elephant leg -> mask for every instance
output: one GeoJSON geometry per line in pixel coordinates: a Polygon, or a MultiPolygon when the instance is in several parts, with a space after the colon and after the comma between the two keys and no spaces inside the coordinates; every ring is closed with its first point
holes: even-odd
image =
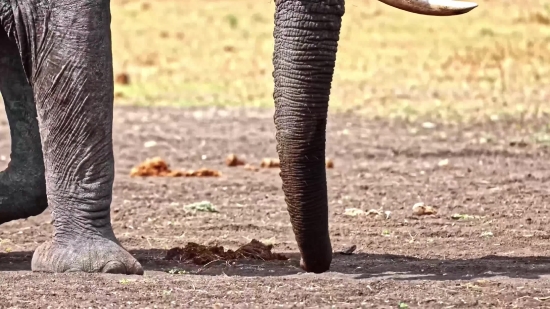
{"type": "Polygon", "coordinates": [[[40,214],[47,208],[47,203],[42,149],[32,88],[28,82],[25,74],[16,44],[8,38],[7,34],[0,26],[0,89],[4,102],[10,128],[11,140],[11,160],[6,170],[0,172],[0,224],[10,221],[40,214]]]}
{"type": "Polygon", "coordinates": [[[274,91],[277,149],[281,164],[281,175],[285,197],[293,229],[302,257],[301,265],[306,271],[319,273],[329,270],[332,258],[332,250],[328,228],[328,205],[325,160],[325,142],[328,105],[342,18],[344,11],[344,0],[277,0],[276,5],[274,39],[275,45],[273,61],[275,86],[274,91]]]}
{"type": "Polygon", "coordinates": [[[55,0],[18,0],[12,8],[13,22],[9,27],[12,31],[23,59],[25,70],[33,88],[39,123],[44,159],[46,188],[48,204],[52,208],[54,231],[53,239],[39,246],[34,253],[31,264],[33,271],[50,272],[70,272],[74,271],[142,274],[143,270],[140,264],[120,245],[113,232],[110,220],[110,208],[114,176],[114,161],[112,139],[113,105],[113,75],[110,24],[110,0],[55,0]]]}

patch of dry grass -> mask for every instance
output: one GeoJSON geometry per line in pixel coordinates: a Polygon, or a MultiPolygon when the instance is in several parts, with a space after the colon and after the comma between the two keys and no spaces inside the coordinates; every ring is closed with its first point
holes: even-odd
{"type": "MultiPolygon", "coordinates": [[[[446,18],[421,16],[400,11],[373,0],[347,0],[331,100],[331,110],[352,110],[374,116],[405,118],[409,120],[426,117],[452,121],[484,120],[511,117],[527,120],[543,116],[550,110],[547,100],[550,95],[550,10],[542,0],[479,1],[480,6],[469,14],[446,18]]],[[[274,2],[266,0],[219,0],[185,1],[114,0],[112,4],[115,74],[127,73],[130,78],[129,85],[116,85],[117,103],[151,105],[239,105],[272,107],[272,67],[274,2]]]]}

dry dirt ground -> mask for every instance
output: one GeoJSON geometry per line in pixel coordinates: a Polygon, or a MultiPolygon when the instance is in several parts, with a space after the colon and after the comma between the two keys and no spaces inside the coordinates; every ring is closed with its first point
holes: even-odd
{"type": "MultiPolygon", "coordinates": [[[[354,111],[355,116],[343,113],[330,115],[327,153],[336,166],[328,171],[331,235],[335,252],[357,245],[354,255],[335,254],[331,272],[320,275],[304,274],[297,266],[297,250],[286,210],[277,169],[252,171],[224,166],[225,155],[234,153],[257,166],[263,157],[276,157],[272,105],[273,1],[243,0],[112,0],[116,105],[146,105],[152,108],[116,107],[115,117],[115,145],[117,169],[112,215],[115,232],[124,245],[143,263],[147,273],[142,277],[91,274],[46,275],[30,273],[31,252],[51,235],[50,213],[0,226],[0,307],[36,308],[119,307],[267,308],[271,307],[402,308],[527,308],[550,307],[550,230],[548,226],[550,185],[549,85],[550,79],[550,10],[544,0],[477,1],[481,6],[468,14],[451,18],[433,18],[401,12],[372,0],[347,1],[331,98],[331,111],[354,111]],[[235,249],[255,238],[292,257],[288,262],[217,262],[203,267],[162,260],[168,249],[191,242],[235,249]],[[129,178],[130,169],[144,159],[161,155],[174,169],[214,168],[223,172],[220,178],[129,178]],[[219,213],[185,211],[185,205],[207,200],[217,207],[219,213]],[[411,206],[419,202],[438,208],[437,215],[414,217],[411,206]],[[345,215],[348,208],[389,212],[389,216],[345,215]],[[262,106],[268,110],[206,108],[210,106],[262,106]],[[191,109],[158,108],[162,106],[195,106],[191,109]],[[435,125],[419,119],[433,119],[435,125]]],[[[9,155],[9,135],[3,107],[0,103],[0,170],[6,166],[9,155]]]]}
{"type": "MultiPolygon", "coordinates": [[[[335,252],[356,245],[358,249],[351,255],[335,254],[331,271],[320,275],[303,273],[297,266],[298,257],[284,201],[277,169],[263,169],[257,172],[224,166],[225,155],[234,153],[257,166],[263,157],[276,157],[272,110],[236,109],[185,109],[118,107],[115,112],[116,179],[111,216],[115,232],[125,247],[142,262],[146,270],[144,276],[81,274],[37,274],[30,272],[30,259],[36,246],[51,236],[50,213],[0,226],[0,307],[37,308],[115,307],[140,308],[186,307],[203,308],[268,308],[273,307],[364,308],[530,308],[550,306],[550,229],[548,225],[550,185],[550,152],[546,144],[532,142],[532,133],[547,129],[548,120],[530,124],[530,130],[503,121],[470,126],[442,126],[438,124],[370,121],[348,114],[330,114],[327,155],[334,160],[335,168],[328,170],[330,209],[330,232],[335,252]],[[163,260],[167,249],[192,241],[207,245],[220,244],[232,250],[254,238],[275,245],[274,251],[289,254],[291,260],[282,262],[223,262],[202,266],[163,260]],[[213,168],[223,171],[220,178],[129,178],[130,169],[144,158],[162,156],[175,168],[213,168]],[[389,217],[346,216],[346,208],[390,210],[389,217]],[[184,205],[205,200],[212,202],[220,213],[184,211],[184,205]],[[438,208],[437,215],[414,217],[411,207],[418,201],[438,208]],[[462,219],[451,218],[458,213],[462,219]]],[[[5,118],[0,119],[0,169],[5,167],[9,149],[8,127],[5,118]]]]}

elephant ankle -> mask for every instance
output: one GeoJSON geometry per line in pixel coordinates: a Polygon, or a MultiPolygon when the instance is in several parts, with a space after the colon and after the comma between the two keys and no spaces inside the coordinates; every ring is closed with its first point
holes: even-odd
{"type": "Polygon", "coordinates": [[[84,239],[106,239],[116,243],[119,243],[115,236],[111,223],[110,208],[110,199],[106,200],[99,198],[83,199],[73,195],[69,196],[49,195],[49,205],[53,210],[52,216],[55,233],[54,242],[61,244],[67,244],[72,242],[75,238],[84,239]]]}

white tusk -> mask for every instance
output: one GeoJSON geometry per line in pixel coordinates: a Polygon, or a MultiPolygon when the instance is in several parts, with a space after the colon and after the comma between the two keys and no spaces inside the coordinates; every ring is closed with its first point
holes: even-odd
{"type": "Polygon", "coordinates": [[[399,9],[414,13],[426,15],[443,16],[460,15],[470,11],[478,6],[476,3],[471,2],[448,0],[378,0],[381,2],[399,9]]]}

